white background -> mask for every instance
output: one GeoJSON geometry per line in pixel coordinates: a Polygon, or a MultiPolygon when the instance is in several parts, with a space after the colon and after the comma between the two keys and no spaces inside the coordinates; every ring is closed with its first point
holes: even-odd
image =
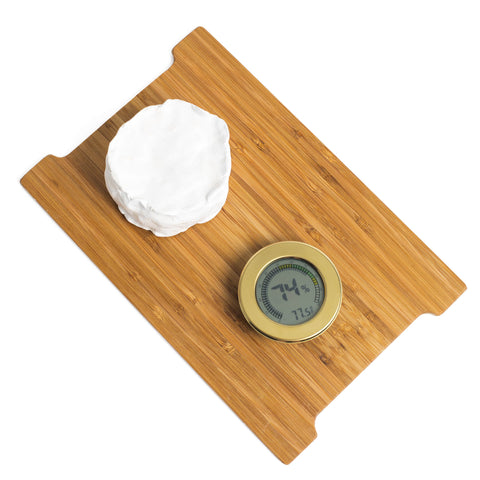
{"type": "Polygon", "coordinates": [[[51,1],[2,2],[0,17],[1,73],[0,84],[1,219],[0,386],[0,479],[137,479],[242,478],[405,479],[480,479],[479,360],[479,269],[480,5],[477,1],[319,1],[262,1],[88,1],[79,2],[51,1]],[[422,316],[317,417],[318,438],[289,467],[280,462],[148,323],[18,183],[22,175],[47,154],[66,155],[171,64],[173,46],[198,25],[204,26],[310,129],[467,283],[468,290],[442,317],[422,316]]]}

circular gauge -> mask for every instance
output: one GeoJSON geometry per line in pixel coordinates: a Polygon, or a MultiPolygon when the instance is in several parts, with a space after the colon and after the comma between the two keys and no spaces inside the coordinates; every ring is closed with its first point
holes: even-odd
{"type": "Polygon", "coordinates": [[[240,306],[246,319],[258,332],[272,339],[287,342],[299,342],[309,340],[324,332],[335,319],[340,309],[342,293],[341,281],[335,266],[325,254],[316,248],[301,242],[286,241],[272,244],[258,251],[246,264],[240,278],[238,292],[240,306]]]}
{"type": "Polygon", "coordinates": [[[315,267],[303,259],[292,257],[285,257],[273,261],[265,267],[258,277],[255,290],[257,302],[262,312],[272,320],[284,325],[297,325],[308,321],[316,315],[322,306],[325,295],[325,290],[322,278],[315,267]]]}

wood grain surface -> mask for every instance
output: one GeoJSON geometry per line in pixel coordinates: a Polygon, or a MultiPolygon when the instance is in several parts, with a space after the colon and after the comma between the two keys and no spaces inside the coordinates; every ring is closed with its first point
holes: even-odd
{"type": "Polygon", "coordinates": [[[174,64],[65,158],[47,156],[22,178],[22,184],[89,257],[283,463],[290,463],[315,437],[315,417],[421,313],[441,314],[466,288],[460,279],[423,243],[298,120],[203,28],[197,28],[174,48],[174,64]],[[144,107],[164,102],[168,98],[181,98],[225,119],[231,133],[232,169],[228,199],[221,213],[208,223],[191,227],[187,232],[166,239],[127,223],[106,191],[103,174],[107,147],[120,126],[144,107]],[[269,243],[283,240],[303,241],[321,249],[333,260],[343,281],[343,304],[337,320],[325,334],[304,344],[282,344],[257,334],[242,317],[237,299],[237,285],[242,268],[252,254],[269,243]]]}

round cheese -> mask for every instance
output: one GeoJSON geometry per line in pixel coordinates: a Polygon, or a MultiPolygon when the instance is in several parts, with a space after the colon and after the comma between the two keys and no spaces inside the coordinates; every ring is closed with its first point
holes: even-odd
{"type": "Polygon", "coordinates": [[[128,221],[139,227],[150,230],[157,236],[172,236],[184,231],[195,224],[211,220],[221,209],[226,201],[231,164],[228,127],[222,119],[190,103],[172,98],[159,105],[149,106],[140,111],[130,120],[120,127],[116,135],[110,143],[106,159],[105,178],[107,189],[128,221]]]}

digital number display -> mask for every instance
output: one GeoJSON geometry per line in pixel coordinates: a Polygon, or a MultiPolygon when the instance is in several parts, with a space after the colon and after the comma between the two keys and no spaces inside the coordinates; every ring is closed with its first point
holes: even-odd
{"type": "Polygon", "coordinates": [[[306,322],[315,316],[322,306],[325,296],[325,288],[321,277],[315,267],[305,260],[292,257],[286,257],[275,260],[265,267],[259,276],[255,288],[256,300],[262,312],[275,322],[287,325],[296,325],[306,322]]]}

